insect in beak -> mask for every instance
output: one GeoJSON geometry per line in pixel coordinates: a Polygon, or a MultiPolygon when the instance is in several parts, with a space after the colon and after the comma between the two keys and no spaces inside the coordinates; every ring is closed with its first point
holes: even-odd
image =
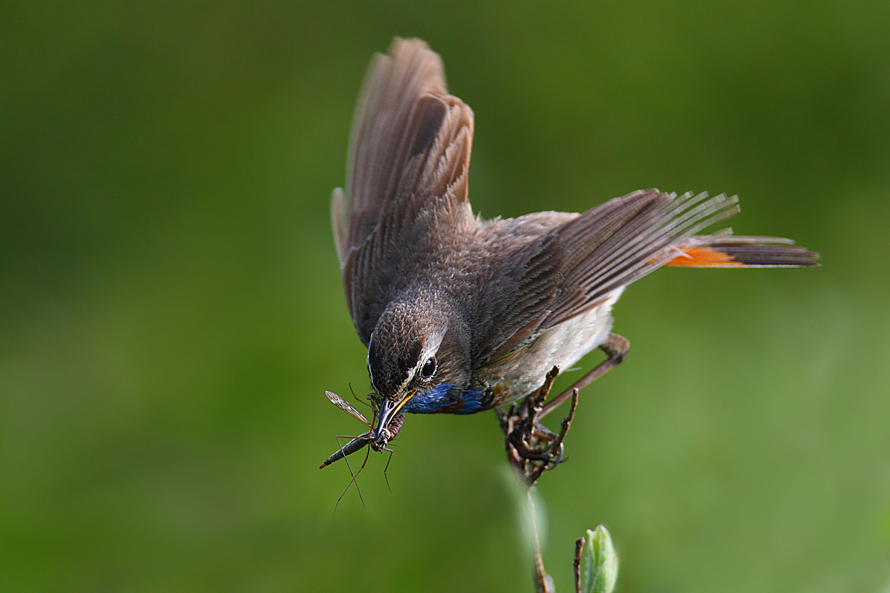
{"type": "Polygon", "coordinates": [[[373,449],[379,452],[385,450],[389,441],[393,440],[398,433],[403,421],[403,416],[398,413],[410,397],[406,397],[397,404],[393,404],[390,400],[384,399],[380,412],[376,428],[365,416],[340,396],[330,391],[324,391],[330,402],[354,418],[367,426],[370,430],[352,439],[326,459],[320,466],[321,469],[360,450],[370,444],[373,449]]]}
{"type": "MultiPolygon", "coordinates": [[[[346,445],[341,447],[321,464],[321,469],[360,450],[370,444],[375,451],[381,452],[385,450],[391,454],[384,469],[384,476],[389,487],[387,472],[392,456],[392,450],[386,447],[389,441],[395,438],[399,431],[405,417],[398,413],[406,400],[402,400],[402,404],[389,408],[388,417],[393,419],[388,429],[383,422],[378,423],[378,429],[374,429],[374,424],[370,421],[360,412],[338,395],[329,391],[325,391],[327,398],[336,406],[367,426],[370,430],[350,440],[346,445]]],[[[359,473],[363,470],[368,458],[367,454],[364,461],[358,471],[353,473],[350,466],[349,470],[352,478],[346,489],[337,501],[337,506],[353,483],[358,488],[356,480],[359,473]]],[[[358,490],[360,499],[364,505],[360,490],[358,490]]],[[[377,412],[375,412],[375,421],[377,418],[377,412]]],[[[348,458],[346,462],[349,467],[348,458]]]]}
{"type": "Polygon", "coordinates": [[[401,410],[408,401],[416,395],[417,391],[411,391],[401,399],[396,401],[386,397],[382,400],[378,414],[376,427],[372,432],[371,437],[372,441],[371,445],[374,450],[379,452],[385,448],[389,441],[393,440],[401,427],[404,417],[400,413],[401,410]]]}
{"type": "MultiPolygon", "coordinates": [[[[321,469],[347,456],[360,450],[371,442],[370,437],[370,431],[351,439],[345,446],[341,447],[333,454],[326,459],[320,466],[321,469]]],[[[371,428],[372,424],[365,416],[340,396],[330,391],[325,391],[326,396],[330,402],[354,418],[371,428]]]]}

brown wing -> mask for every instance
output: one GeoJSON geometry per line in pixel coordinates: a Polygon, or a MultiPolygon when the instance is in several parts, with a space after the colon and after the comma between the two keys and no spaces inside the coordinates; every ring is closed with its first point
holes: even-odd
{"type": "Polygon", "coordinates": [[[473,129],[473,112],[458,98],[447,94],[441,59],[421,40],[395,38],[388,55],[376,55],[370,65],[356,111],[350,145],[346,198],[339,189],[332,195],[332,219],[348,305],[358,334],[366,346],[377,319],[402,279],[397,272],[400,262],[422,247],[412,228],[422,212],[431,209],[457,218],[471,215],[467,197],[467,179],[473,129]]]}
{"type": "Polygon", "coordinates": [[[648,189],[614,199],[560,224],[519,249],[492,284],[492,314],[487,323],[488,333],[478,354],[480,361],[496,358],[540,333],[581,313],[604,298],[612,291],[631,282],[663,265],[680,254],[677,247],[708,226],[737,213],[736,199],[721,195],[708,199],[706,194],[678,196],[648,189]]]}

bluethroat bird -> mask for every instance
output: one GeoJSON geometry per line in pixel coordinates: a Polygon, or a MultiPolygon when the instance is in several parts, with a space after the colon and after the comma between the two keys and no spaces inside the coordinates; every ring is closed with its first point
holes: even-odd
{"type": "Polygon", "coordinates": [[[794,267],[815,265],[818,255],[779,237],[733,236],[728,230],[708,235],[698,233],[738,212],[736,197],[665,193],[656,189],[640,190],[611,200],[580,214],[548,211],[512,218],[487,220],[473,214],[468,198],[468,173],[474,125],[473,112],[462,100],[447,93],[440,57],[419,39],[394,39],[388,55],[374,55],[357,106],[350,141],[346,190],[334,189],[331,204],[332,222],[348,307],[358,336],[368,349],[367,365],[374,393],[369,396],[375,417],[371,423],[341,398],[329,392],[330,400],[370,426],[324,462],[323,467],[367,445],[380,452],[401,428],[404,414],[471,414],[504,406],[541,389],[552,369],[567,369],[596,347],[605,351],[613,365],[621,361],[629,342],[612,332],[612,308],[628,284],[663,266],[714,267],[794,267]]]}

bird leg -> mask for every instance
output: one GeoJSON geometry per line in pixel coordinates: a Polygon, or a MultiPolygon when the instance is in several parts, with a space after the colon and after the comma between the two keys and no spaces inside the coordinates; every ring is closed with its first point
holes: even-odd
{"type": "Polygon", "coordinates": [[[558,434],[551,431],[538,421],[539,416],[553,383],[559,372],[558,367],[554,367],[546,376],[544,385],[521,402],[511,405],[509,409],[497,411],[499,421],[505,436],[505,445],[509,462],[520,472],[528,485],[532,486],[543,472],[554,467],[563,461],[563,441],[570,425],[577,403],[577,394],[575,395],[569,417],[563,420],[561,429],[558,434]]]}
{"type": "Polygon", "coordinates": [[[600,347],[609,357],[567,390],[548,402],[546,401],[559,370],[556,366],[547,374],[543,385],[519,403],[514,403],[506,410],[497,410],[498,419],[505,436],[505,444],[508,460],[521,474],[529,486],[533,486],[544,471],[551,469],[563,462],[563,442],[575,414],[580,390],[622,362],[629,347],[629,341],[616,334],[611,334],[600,347]],[[555,433],[539,422],[543,417],[570,397],[572,401],[568,416],[562,420],[559,433],[555,433]]]}
{"type": "Polygon", "coordinates": [[[630,346],[629,340],[615,333],[610,333],[606,341],[598,347],[607,355],[607,359],[602,362],[580,379],[571,387],[547,403],[542,409],[539,417],[542,418],[570,398],[575,390],[579,391],[584,388],[622,362],[625,358],[630,346]]]}

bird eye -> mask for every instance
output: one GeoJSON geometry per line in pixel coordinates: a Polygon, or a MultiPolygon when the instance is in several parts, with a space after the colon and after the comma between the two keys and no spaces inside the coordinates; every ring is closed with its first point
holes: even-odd
{"type": "Polygon", "coordinates": [[[422,377],[425,379],[428,379],[432,377],[436,370],[436,361],[434,357],[430,357],[426,362],[421,370],[422,377]]]}

